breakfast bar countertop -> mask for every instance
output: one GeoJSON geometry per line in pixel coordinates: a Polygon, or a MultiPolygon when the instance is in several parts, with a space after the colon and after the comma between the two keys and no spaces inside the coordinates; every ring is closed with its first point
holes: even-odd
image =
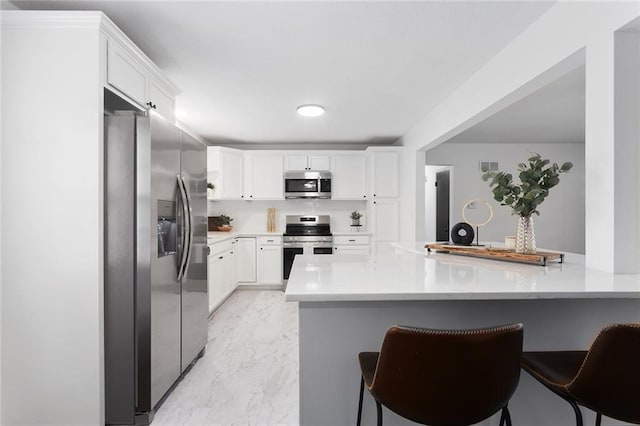
{"type": "Polygon", "coordinates": [[[546,266],[531,265],[456,256],[442,253],[427,253],[422,242],[409,245],[396,245],[395,253],[375,253],[367,255],[313,256],[296,256],[286,290],[286,300],[304,302],[341,301],[395,301],[418,300],[505,300],[550,299],[640,298],[640,275],[616,274],[585,268],[584,255],[567,253],[564,263],[550,263],[546,266]]]}

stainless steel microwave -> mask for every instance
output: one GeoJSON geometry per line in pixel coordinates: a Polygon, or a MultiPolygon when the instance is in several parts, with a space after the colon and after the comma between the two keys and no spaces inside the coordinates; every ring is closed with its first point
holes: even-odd
{"type": "Polygon", "coordinates": [[[298,198],[319,198],[326,199],[331,198],[331,173],[328,171],[291,171],[285,173],[284,187],[285,198],[289,199],[298,198]]]}

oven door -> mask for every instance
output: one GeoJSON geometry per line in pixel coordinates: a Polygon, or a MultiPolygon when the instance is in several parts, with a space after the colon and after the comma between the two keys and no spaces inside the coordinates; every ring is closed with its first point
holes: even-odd
{"type": "Polygon", "coordinates": [[[314,247],[313,250],[313,254],[316,255],[333,254],[333,248],[332,246],[329,246],[325,247],[314,247]]]}
{"type": "Polygon", "coordinates": [[[284,280],[288,280],[295,256],[298,254],[303,254],[304,249],[301,245],[297,245],[291,246],[283,245],[283,276],[284,280]]]}

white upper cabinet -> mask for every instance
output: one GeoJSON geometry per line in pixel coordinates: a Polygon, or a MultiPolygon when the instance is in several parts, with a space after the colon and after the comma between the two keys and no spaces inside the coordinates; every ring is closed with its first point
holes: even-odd
{"type": "Polygon", "coordinates": [[[372,197],[376,198],[385,197],[399,197],[399,153],[396,151],[382,151],[370,151],[372,184],[371,193],[372,197]]]}
{"type": "Polygon", "coordinates": [[[175,104],[173,96],[165,85],[164,85],[158,80],[153,77],[149,79],[149,102],[151,102],[151,108],[170,122],[175,122],[175,104]]]}
{"type": "Polygon", "coordinates": [[[303,153],[296,155],[285,155],[285,171],[299,171],[312,170],[316,171],[321,170],[323,171],[330,170],[331,163],[329,155],[319,154],[312,154],[303,153]]]}
{"type": "Polygon", "coordinates": [[[147,101],[147,72],[142,64],[116,42],[109,40],[107,47],[107,83],[122,92],[140,105],[144,105],[147,101]]]}
{"type": "Polygon", "coordinates": [[[260,152],[245,152],[245,176],[244,199],[253,200],[284,200],[283,155],[275,153],[259,151],[260,152]]]}
{"type": "Polygon", "coordinates": [[[331,166],[332,174],[332,199],[339,200],[360,200],[367,199],[366,170],[366,156],[363,151],[356,153],[341,153],[332,156],[332,162],[331,166]]]}
{"type": "Polygon", "coordinates": [[[145,109],[152,110],[171,122],[175,122],[175,96],[177,89],[164,77],[153,63],[127,38],[118,30],[112,29],[106,39],[106,85],[120,95],[122,95],[145,109]]]}
{"type": "Polygon", "coordinates": [[[218,199],[233,200],[244,199],[243,177],[243,151],[220,147],[208,147],[207,152],[207,162],[208,182],[214,184],[215,188],[213,191],[212,199],[218,199]]]}

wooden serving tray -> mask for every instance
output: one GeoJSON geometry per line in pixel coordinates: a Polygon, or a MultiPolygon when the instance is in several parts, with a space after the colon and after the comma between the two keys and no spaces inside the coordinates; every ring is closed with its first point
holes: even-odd
{"type": "Polygon", "coordinates": [[[564,262],[564,253],[549,252],[539,251],[534,254],[522,254],[516,253],[510,250],[500,249],[493,249],[480,246],[463,246],[447,244],[437,244],[426,244],[425,247],[429,251],[481,258],[504,261],[523,263],[546,266],[548,261],[558,260],[560,264],[564,262]]]}

